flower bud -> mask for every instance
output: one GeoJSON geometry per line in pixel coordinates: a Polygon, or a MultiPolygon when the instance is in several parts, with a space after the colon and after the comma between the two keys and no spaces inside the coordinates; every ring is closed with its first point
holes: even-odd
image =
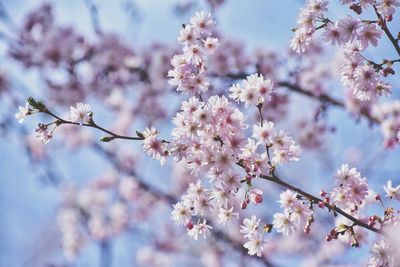
{"type": "Polygon", "coordinates": [[[263,192],[261,190],[257,189],[252,189],[249,194],[249,197],[250,201],[254,203],[255,204],[259,204],[263,202],[263,192]]]}
{"type": "Polygon", "coordinates": [[[186,229],[188,230],[192,230],[194,226],[193,222],[190,220],[189,220],[186,225],[186,229]]]}

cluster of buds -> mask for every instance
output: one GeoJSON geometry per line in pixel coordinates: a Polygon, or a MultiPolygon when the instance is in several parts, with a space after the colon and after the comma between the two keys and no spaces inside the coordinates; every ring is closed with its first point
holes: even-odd
{"type": "Polygon", "coordinates": [[[370,216],[368,220],[368,224],[369,226],[374,227],[376,223],[377,222],[381,224],[382,224],[382,221],[380,217],[376,215],[372,215],[374,216],[370,216]]]}
{"type": "Polygon", "coordinates": [[[343,235],[347,232],[349,231],[352,237],[351,244],[351,246],[358,247],[359,245],[359,244],[356,237],[355,238],[355,233],[353,227],[345,224],[340,224],[339,226],[334,229],[331,230],[329,234],[325,238],[328,242],[339,238],[339,235],[343,235]]]}

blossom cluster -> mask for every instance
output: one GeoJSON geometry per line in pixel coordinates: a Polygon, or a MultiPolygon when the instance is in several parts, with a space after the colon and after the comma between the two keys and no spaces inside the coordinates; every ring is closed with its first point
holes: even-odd
{"type": "Polygon", "coordinates": [[[171,77],[169,83],[174,86],[177,86],[177,91],[181,91],[185,93],[189,93],[193,95],[200,95],[200,94],[208,91],[209,82],[206,76],[206,71],[207,69],[205,65],[208,55],[213,54],[218,45],[218,39],[211,35],[213,27],[215,23],[212,19],[210,13],[202,11],[203,12],[197,12],[191,19],[189,24],[185,24],[182,29],[178,38],[178,41],[183,45],[183,54],[176,55],[172,58],[171,62],[174,68],[168,72],[168,76],[171,77]]]}
{"type": "Polygon", "coordinates": [[[263,236],[265,232],[264,228],[260,227],[260,223],[261,219],[257,219],[257,217],[253,215],[250,219],[246,217],[243,221],[243,225],[241,225],[241,229],[240,231],[247,240],[247,242],[245,242],[243,246],[248,250],[248,254],[251,255],[256,255],[261,258],[264,248],[266,242],[264,241],[263,236]]]}
{"type": "Polygon", "coordinates": [[[288,189],[280,194],[280,198],[279,202],[281,207],[284,209],[283,213],[275,213],[274,215],[273,226],[277,231],[281,233],[285,236],[289,235],[298,230],[304,227],[304,232],[308,233],[310,230],[311,224],[313,221],[313,213],[309,206],[308,202],[303,200],[298,194],[293,192],[288,189]]]}
{"type": "Polygon", "coordinates": [[[344,209],[355,213],[368,195],[368,185],[366,179],[361,176],[360,172],[357,171],[356,168],[350,168],[346,163],[339,168],[335,177],[335,181],[336,185],[331,193],[331,197],[334,204],[344,209]]]}
{"type": "Polygon", "coordinates": [[[325,15],[329,1],[323,0],[308,0],[306,6],[299,12],[298,24],[295,30],[295,35],[292,40],[291,47],[297,52],[305,53],[312,40],[314,33],[318,30],[323,30],[321,36],[324,43],[339,46],[345,48],[344,57],[344,62],[341,68],[342,81],[344,85],[352,90],[357,99],[364,101],[374,100],[381,95],[386,95],[390,93],[391,86],[380,79],[380,72],[384,76],[394,73],[390,62],[384,61],[381,65],[367,59],[361,55],[370,45],[376,47],[383,31],[379,26],[384,27],[386,22],[381,19],[391,20],[396,7],[400,5],[400,1],[359,1],[342,1],[342,4],[352,3],[351,7],[357,14],[361,14],[362,8],[366,8],[370,7],[376,10],[379,20],[376,21],[364,20],[360,18],[355,18],[349,15],[336,21],[332,21],[328,18],[325,15]],[[322,23],[321,25],[317,26],[318,23],[322,23]]]}
{"type": "Polygon", "coordinates": [[[246,107],[251,104],[257,105],[262,104],[271,100],[271,94],[273,90],[273,83],[270,79],[265,80],[262,74],[255,74],[249,76],[244,80],[242,85],[238,84],[234,85],[229,89],[231,93],[229,97],[238,102],[244,102],[246,107]]]}
{"type": "Polygon", "coordinates": [[[341,69],[341,80],[344,85],[351,90],[356,98],[362,101],[376,100],[380,96],[388,96],[391,92],[391,85],[382,81],[379,74],[373,64],[365,63],[365,59],[359,53],[364,49],[357,44],[351,44],[346,47],[344,55],[344,60],[341,69]]]}
{"type": "MultiPolygon", "coordinates": [[[[330,43],[333,45],[342,45],[349,43],[358,42],[363,49],[367,48],[369,45],[376,46],[381,35],[382,31],[377,28],[376,24],[349,16],[340,19],[334,22],[327,18],[325,14],[328,10],[329,1],[325,0],[308,0],[306,6],[300,10],[295,30],[295,34],[292,40],[291,45],[292,49],[300,53],[304,53],[310,44],[314,34],[318,29],[323,29],[322,38],[326,44],[330,43]],[[323,24],[316,26],[319,22],[323,24]]],[[[365,7],[369,6],[373,6],[375,1],[362,1],[365,7]]],[[[398,4],[397,1],[386,1],[388,5],[393,7],[398,4]]]]}

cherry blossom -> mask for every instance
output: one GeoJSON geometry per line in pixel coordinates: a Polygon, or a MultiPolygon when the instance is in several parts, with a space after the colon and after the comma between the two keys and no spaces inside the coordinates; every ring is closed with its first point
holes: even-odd
{"type": "Polygon", "coordinates": [[[91,118],[91,106],[87,104],[82,103],[78,103],[77,102],[76,107],[70,107],[70,115],[71,121],[76,122],[77,122],[81,125],[85,123],[87,124],[90,122],[91,118]]]}

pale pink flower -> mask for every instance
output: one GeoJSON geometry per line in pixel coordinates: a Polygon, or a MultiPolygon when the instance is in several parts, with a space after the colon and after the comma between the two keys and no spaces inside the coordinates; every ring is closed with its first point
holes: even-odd
{"type": "Polygon", "coordinates": [[[355,19],[350,16],[346,16],[348,17],[339,20],[338,24],[338,28],[340,32],[343,42],[349,42],[347,41],[353,42],[358,36],[358,32],[359,28],[363,25],[359,19],[355,19]]]}
{"type": "Polygon", "coordinates": [[[188,235],[193,237],[196,241],[200,235],[201,236],[205,239],[210,235],[210,229],[213,229],[213,227],[209,225],[207,225],[207,222],[204,218],[202,223],[200,220],[197,224],[196,223],[192,229],[188,230],[188,235]]]}
{"type": "Polygon", "coordinates": [[[174,205],[173,206],[173,210],[171,214],[172,219],[174,220],[176,224],[183,225],[184,225],[190,220],[191,216],[191,212],[189,208],[181,202],[179,202],[174,205]]]}
{"type": "Polygon", "coordinates": [[[336,22],[333,24],[331,23],[326,26],[322,35],[322,37],[325,42],[326,43],[330,43],[333,45],[341,45],[343,42],[343,37],[341,33],[340,27],[338,26],[338,22],[336,22]]]}
{"type": "Polygon", "coordinates": [[[77,102],[76,107],[70,107],[70,118],[72,122],[76,122],[80,124],[80,125],[89,123],[91,119],[91,106],[87,104],[82,103],[78,103],[77,102]]]}
{"type": "Polygon", "coordinates": [[[399,185],[395,187],[392,186],[392,181],[390,180],[389,179],[384,187],[385,193],[386,191],[386,196],[390,198],[390,199],[395,198],[398,200],[400,200],[400,185],[399,185]]]}
{"type": "Polygon", "coordinates": [[[383,0],[377,5],[376,6],[377,12],[384,17],[388,18],[394,14],[396,10],[396,7],[400,6],[400,0],[383,0]]]}
{"type": "Polygon", "coordinates": [[[295,226],[293,222],[288,214],[280,213],[276,213],[272,216],[274,217],[273,223],[273,227],[277,230],[277,232],[281,233],[285,236],[287,236],[294,232],[296,230],[295,226]]]}
{"type": "Polygon", "coordinates": [[[264,251],[265,242],[263,239],[263,235],[261,234],[257,234],[253,236],[242,246],[247,249],[248,249],[248,254],[251,255],[256,255],[259,257],[263,256],[262,255],[263,249],[264,251]]]}
{"type": "Polygon", "coordinates": [[[19,106],[19,112],[15,114],[15,118],[17,119],[19,123],[23,123],[24,119],[29,115],[31,114],[30,104],[26,103],[25,107],[19,106]]]}
{"type": "Polygon", "coordinates": [[[240,233],[244,234],[245,239],[246,238],[250,238],[255,235],[260,223],[261,219],[256,219],[258,218],[254,215],[252,215],[250,219],[246,218],[243,221],[243,225],[240,226],[241,230],[240,229],[240,233]]]}
{"type": "Polygon", "coordinates": [[[267,145],[271,143],[271,140],[274,133],[274,123],[272,122],[264,122],[262,126],[254,125],[253,128],[253,135],[252,137],[257,140],[257,144],[267,145]]]}
{"type": "Polygon", "coordinates": [[[369,43],[370,44],[376,47],[378,44],[378,40],[380,37],[382,33],[381,30],[378,29],[375,24],[366,24],[368,25],[364,25],[359,33],[358,39],[363,47],[368,47],[369,43]]]}
{"type": "Polygon", "coordinates": [[[233,207],[230,208],[221,208],[219,209],[218,218],[218,222],[223,225],[227,224],[226,223],[234,221],[238,219],[240,214],[233,212],[233,207]]]}
{"type": "Polygon", "coordinates": [[[162,141],[157,138],[158,134],[158,133],[154,127],[148,128],[146,126],[146,128],[143,132],[144,139],[142,143],[143,147],[147,154],[151,156],[155,159],[160,160],[161,165],[165,164],[167,153],[166,146],[162,141]]]}
{"type": "Polygon", "coordinates": [[[212,19],[211,13],[204,11],[200,11],[202,12],[196,12],[195,14],[190,20],[191,25],[196,29],[203,33],[207,33],[206,34],[210,33],[211,30],[215,23],[212,19]]]}

